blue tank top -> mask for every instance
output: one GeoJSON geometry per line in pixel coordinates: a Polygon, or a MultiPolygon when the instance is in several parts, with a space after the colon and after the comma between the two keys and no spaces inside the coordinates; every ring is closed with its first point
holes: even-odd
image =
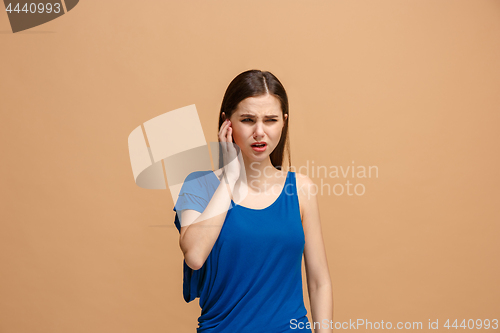
{"type": "MultiPolygon", "coordinates": [[[[311,332],[303,299],[302,276],[301,266],[305,240],[296,187],[295,173],[289,171],[281,194],[271,205],[263,209],[252,209],[237,205],[232,201],[218,238],[204,264],[199,270],[193,270],[184,262],[183,292],[185,301],[189,302],[198,297],[201,310],[197,332],[238,333],[254,333],[311,332]]],[[[183,209],[193,209],[202,213],[220,183],[219,178],[211,171],[198,171],[189,175],[184,182],[174,209],[178,212],[183,209]]],[[[180,233],[179,217],[176,212],[175,224],[180,233]]]]}

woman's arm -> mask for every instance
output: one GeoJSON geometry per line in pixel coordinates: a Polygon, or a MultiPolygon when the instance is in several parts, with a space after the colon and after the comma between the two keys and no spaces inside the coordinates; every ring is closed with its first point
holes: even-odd
{"type": "Polygon", "coordinates": [[[194,270],[200,269],[203,265],[211,251],[219,235],[221,229],[226,217],[231,201],[232,194],[236,181],[230,179],[227,185],[223,179],[202,214],[201,213],[190,209],[182,210],[180,216],[181,225],[179,243],[187,265],[194,270]]]}
{"type": "Polygon", "coordinates": [[[319,211],[316,194],[318,192],[316,186],[309,177],[300,174],[296,174],[299,199],[303,226],[305,235],[304,258],[309,296],[314,330],[315,333],[320,333],[333,332],[331,324],[333,321],[333,294],[331,281],[322,233],[319,211]]]}
{"type": "Polygon", "coordinates": [[[237,151],[236,147],[233,143],[231,122],[226,118],[219,131],[219,140],[221,148],[220,152],[223,158],[223,175],[220,184],[202,213],[191,210],[182,211],[180,218],[181,225],[179,243],[187,265],[194,270],[198,270],[202,267],[210,253],[219,235],[226,217],[231,201],[233,191],[237,180],[242,176],[241,169],[243,162],[241,150],[237,151]]]}

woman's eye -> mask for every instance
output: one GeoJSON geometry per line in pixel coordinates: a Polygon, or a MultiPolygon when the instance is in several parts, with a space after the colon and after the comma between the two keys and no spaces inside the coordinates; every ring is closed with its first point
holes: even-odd
{"type": "MultiPolygon", "coordinates": [[[[243,122],[249,122],[247,121],[253,122],[253,120],[249,118],[246,118],[241,121],[243,122]]],[[[271,122],[275,122],[278,120],[276,119],[269,119],[266,121],[271,122]]]]}

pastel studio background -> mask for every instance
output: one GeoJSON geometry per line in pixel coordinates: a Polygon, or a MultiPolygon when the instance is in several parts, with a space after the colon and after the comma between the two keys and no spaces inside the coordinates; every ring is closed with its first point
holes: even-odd
{"type": "MultiPolygon", "coordinates": [[[[167,190],[145,190],[134,184],[126,139],[132,130],[152,117],[195,103],[208,142],[217,140],[217,118],[223,94],[230,81],[240,72],[255,68],[271,71],[279,77],[289,93],[292,165],[355,166],[378,166],[378,177],[323,179],[328,184],[364,183],[365,195],[320,195],[319,204],[335,300],[335,321],[343,322],[360,318],[379,322],[422,321],[426,330],[428,320],[497,318],[500,312],[499,259],[499,169],[500,5],[498,1],[429,0],[411,1],[162,1],[148,2],[84,0],[65,16],[24,32],[12,34],[5,12],[0,12],[0,86],[2,173],[0,222],[0,332],[194,332],[200,312],[197,300],[186,305],[182,297],[182,256],[173,222],[172,199],[167,190]]],[[[304,294],[311,321],[309,304],[305,287],[304,294]]],[[[319,185],[322,179],[311,177],[319,185]]]]}

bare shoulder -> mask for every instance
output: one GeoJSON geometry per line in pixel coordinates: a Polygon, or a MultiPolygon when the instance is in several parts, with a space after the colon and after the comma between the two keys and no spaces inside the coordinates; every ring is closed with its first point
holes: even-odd
{"type": "Polygon", "coordinates": [[[300,209],[301,217],[304,223],[304,216],[306,212],[310,209],[312,200],[315,200],[316,191],[313,189],[315,185],[313,181],[306,175],[301,174],[296,172],[296,181],[297,191],[300,209]]]}
{"type": "Polygon", "coordinates": [[[301,174],[296,172],[295,175],[296,175],[296,179],[297,189],[299,196],[302,195],[309,196],[310,198],[311,193],[315,192],[311,190],[315,185],[313,181],[306,175],[301,174]]]}

